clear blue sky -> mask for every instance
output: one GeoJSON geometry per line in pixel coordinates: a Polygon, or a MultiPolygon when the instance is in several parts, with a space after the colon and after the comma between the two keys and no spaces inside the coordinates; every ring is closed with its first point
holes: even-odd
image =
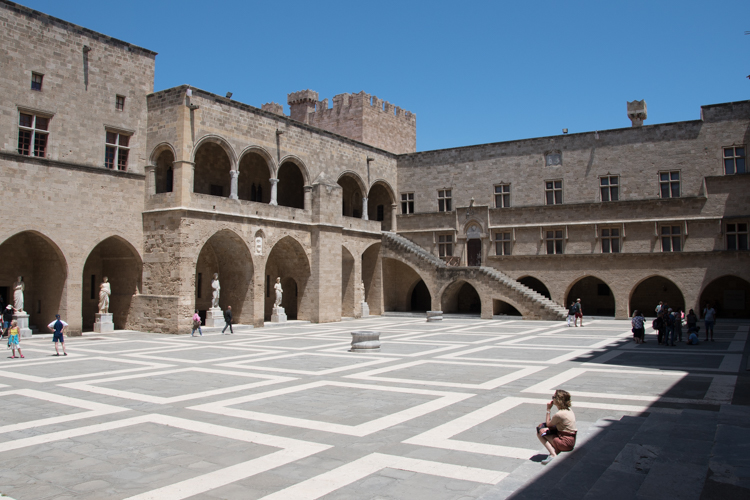
{"type": "Polygon", "coordinates": [[[559,134],[565,126],[571,133],[627,127],[626,100],[647,99],[650,124],[699,119],[699,105],[750,99],[750,34],[750,0],[613,1],[514,1],[412,2],[407,0],[368,2],[347,1],[139,0],[112,2],[97,0],[23,0],[21,4],[157,52],[155,90],[188,84],[222,95],[231,90],[236,100],[258,107],[271,100],[286,105],[286,93],[309,88],[318,92],[321,99],[341,93],[365,91],[417,114],[418,151],[559,134]]]}

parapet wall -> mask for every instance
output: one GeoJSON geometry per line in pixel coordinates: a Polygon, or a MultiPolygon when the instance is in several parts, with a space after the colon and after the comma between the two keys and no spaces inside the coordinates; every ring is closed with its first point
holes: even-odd
{"type": "Polygon", "coordinates": [[[416,152],[416,115],[377,97],[363,92],[355,94],[344,93],[333,97],[333,107],[329,108],[329,99],[318,100],[318,93],[310,90],[304,90],[287,95],[291,118],[397,154],[416,152]]]}

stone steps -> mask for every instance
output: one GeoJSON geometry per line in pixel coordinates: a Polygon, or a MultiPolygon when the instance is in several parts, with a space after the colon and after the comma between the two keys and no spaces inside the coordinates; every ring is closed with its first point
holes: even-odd
{"type": "MultiPolygon", "coordinates": [[[[493,281],[505,287],[509,288],[514,292],[533,309],[535,308],[541,311],[540,316],[546,319],[565,319],[568,313],[566,309],[528,287],[493,268],[482,266],[469,269],[476,270],[493,281]]],[[[384,242],[392,247],[416,258],[436,269],[444,269],[448,267],[444,261],[406,238],[391,232],[383,232],[384,242]]]]}

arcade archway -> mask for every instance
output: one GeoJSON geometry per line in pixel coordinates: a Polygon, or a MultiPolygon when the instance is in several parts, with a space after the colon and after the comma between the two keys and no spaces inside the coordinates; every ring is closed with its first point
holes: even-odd
{"type": "Polygon", "coordinates": [[[655,309],[659,302],[663,302],[673,309],[679,308],[684,310],[685,304],[684,298],[682,292],[676,284],[670,280],[661,276],[652,276],[640,282],[631,292],[629,308],[629,317],[637,310],[644,314],[644,316],[655,316],[655,309]]]}
{"type": "Polygon", "coordinates": [[[304,209],[304,177],[298,165],[290,161],[283,162],[278,170],[277,202],[279,206],[285,206],[295,208],[304,209]]]}
{"type": "Polygon", "coordinates": [[[281,282],[284,292],[282,296],[282,305],[285,309],[288,319],[310,320],[312,316],[312,299],[305,294],[306,286],[311,275],[309,260],[301,244],[290,236],[286,236],[274,245],[268,257],[265,271],[266,289],[264,316],[266,321],[270,320],[275,299],[273,286],[277,277],[281,277],[281,282]]]}
{"type": "Polygon", "coordinates": [[[701,294],[700,303],[700,311],[699,317],[708,301],[716,311],[718,318],[737,318],[750,319],[750,283],[744,279],[731,275],[727,275],[714,280],[706,286],[701,294]]]}
{"type": "Polygon", "coordinates": [[[548,289],[542,281],[534,277],[530,276],[526,276],[517,280],[517,281],[547,298],[551,300],[551,295],[548,289]]]}
{"type": "Polygon", "coordinates": [[[453,283],[446,288],[441,299],[443,313],[481,314],[481,300],[479,295],[475,288],[469,283],[465,281],[460,280],[453,283]]]}
{"type": "Polygon", "coordinates": [[[261,154],[253,152],[248,152],[242,156],[238,167],[239,173],[238,180],[238,198],[242,200],[253,201],[264,203],[269,203],[271,198],[271,187],[270,178],[272,177],[270,169],[266,160],[261,154]]]}
{"type": "Polygon", "coordinates": [[[196,151],[194,159],[195,164],[194,177],[194,193],[225,197],[230,196],[231,184],[231,178],[230,171],[232,167],[232,163],[230,157],[225,148],[228,148],[223,143],[215,142],[205,142],[200,145],[196,151]]]}
{"type": "Polygon", "coordinates": [[[580,298],[581,300],[584,316],[615,316],[615,301],[614,296],[609,286],[602,280],[593,276],[587,276],[576,282],[570,289],[567,295],[565,303],[566,307],[572,302],[580,298]]]}

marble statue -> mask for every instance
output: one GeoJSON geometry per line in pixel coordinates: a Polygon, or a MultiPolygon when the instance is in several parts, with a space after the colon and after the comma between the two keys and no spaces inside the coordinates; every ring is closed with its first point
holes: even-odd
{"type": "Polygon", "coordinates": [[[14,283],[14,308],[19,312],[24,312],[24,296],[25,284],[22,276],[18,276],[18,281],[14,283]]]}
{"type": "Polygon", "coordinates": [[[99,298],[99,314],[107,314],[110,304],[111,286],[106,275],[100,285],[99,298]]]}
{"type": "Polygon", "coordinates": [[[360,286],[362,301],[362,302],[366,302],[366,297],[365,286],[363,281],[361,281],[360,286]]]}
{"type": "Polygon", "coordinates": [[[274,307],[280,307],[282,301],[282,297],[283,291],[282,286],[280,282],[280,277],[277,277],[276,282],[274,285],[275,295],[275,300],[274,307]]]}
{"type": "Polygon", "coordinates": [[[213,290],[212,295],[212,299],[211,308],[219,308],[220,288],[220,283],[218,277],[218,273],[214,273],[213,279],[211,285],[213,290]]]}

